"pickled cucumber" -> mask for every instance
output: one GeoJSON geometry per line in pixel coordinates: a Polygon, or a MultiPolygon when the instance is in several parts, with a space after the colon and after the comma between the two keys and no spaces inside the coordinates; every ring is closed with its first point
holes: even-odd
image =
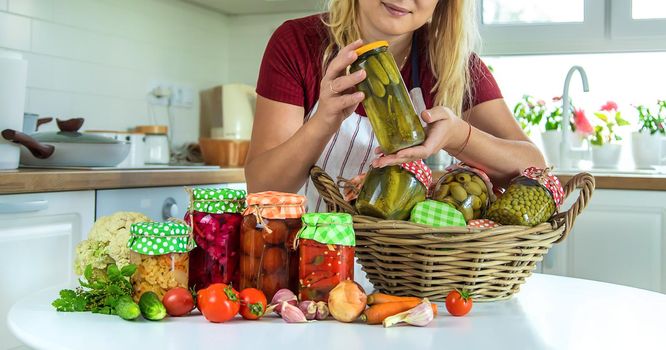
{"type": "Polygon", "coordinates": [[[426,194],[426,189],[424,185],[415,178],[412,174],[398,166],[390,166],[383,168],[375,168],[371,169],[360,192],[355,204],[357,211],[361,214],[391,220],[403,220],[408,219],[412,209],[416,204],[425,200],[426,194]]]}
{"type": "Polygon", "coordinates": [[[370,75],[368,75],[366,79],[371,90],[373,95],[377,97],[381,98],[385,96],[386,92],[384,85],[376,78],[370,75]]]}
{"type": "Polygon", "coordinates": [[[367,76],[369,77],[373,76],[377,78],[383,85],[389,85],[390,81],[386,71],[384,69],[381,64],[375,56],[367,58],[367,66],[368,72],[367,76]]]}
{"type": "Polygon", "coordinates": [[[389,78],[393,84],[399,84],[401,80],[400,74],[397,70],[397,66],[387,54],[379,54],[378,57],[381,64],[387,74],[389,78]]]}
{"type": "Polygon", "coordinates": [[[505,225],[535,226],[546,221],[555,213],[556,209],[555,203],[550,194],[547,190],[535,181],[524,178],[524,180],[512,183],[501,198],[492,204],[488,212],[488,219],[492,220],[500,224],[505,225]]]}

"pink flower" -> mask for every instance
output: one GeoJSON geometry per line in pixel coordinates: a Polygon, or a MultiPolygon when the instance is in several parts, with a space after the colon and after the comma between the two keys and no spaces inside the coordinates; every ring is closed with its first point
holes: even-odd
{"type": "Polygon", "coordinates": [[[613,101],[609,101],[601,107],[601,110],[604,111],[614,111],[618,110],[618,104],[613,101]]]}
{"type": "Polygon", "coordinates": [[[538,106],[545,106],[545,104],[546,104],[544,100],[538,100],[537,103],[538,106]]]}
{"type": "Polygon", "coordinates": [[[577,132],[583,135],[591,135],[594,131],[592,126],[587,118],[583,109],[574,109],[574,123],[576,127],[576,132],[577,132]]]}

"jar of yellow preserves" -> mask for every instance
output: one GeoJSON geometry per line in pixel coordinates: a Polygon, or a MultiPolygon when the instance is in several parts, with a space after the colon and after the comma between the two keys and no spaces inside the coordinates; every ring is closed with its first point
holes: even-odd
{"type": "Polygon", "coordinates": [[[422,144],[425,139],[425,132],[419,117],[416,113],[410,97],[394,58],[388,50],[388,43],[384,41],[378,41],[363,46],[356,50],[358,58],[351,66],[350,72],[355,72],[362,69],[366,70],[366,79],[357,85],[357,89],[365,94],[363,105],[379,144],[384,154],[391,154],[403,149],[422,144]]]}

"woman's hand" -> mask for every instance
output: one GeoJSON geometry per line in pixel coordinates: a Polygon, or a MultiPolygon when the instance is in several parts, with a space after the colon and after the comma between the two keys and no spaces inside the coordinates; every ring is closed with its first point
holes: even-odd
{"type": "Polygon", "coordinates": [[[362,46],[362,40],[358,40],[340,50],[334,59],[332,59],[321,81],[318,106],[314,118],[325,123],[331,133],[336,132],[339,128],[341,124],[357,107],[359,103],[363,101],[364,97],[363,92],[355,92],[353,88],[366,78],[366,73],[363,69],[352,74],[346,75],[347,67],[353,63],[357,58],[356,49],[362,46]]]}
{"type": "MultiPolygon", "coordinates": [[[[381,156],[372,162],[372,167],[382,167],[399,164],[421,159],[425,159],[443,149],[455,153],[464,143],[470,126],[464,121],[453,113],[449,108],[439,106],[422,112],[422,119],[427,123],[426,130],[426,138],[423,144],[405,149],[401,150],[394,154],[381,156]]],[[[380,154],[382,150],[378,147],[375,151],[376,154],[380,154]]]]}

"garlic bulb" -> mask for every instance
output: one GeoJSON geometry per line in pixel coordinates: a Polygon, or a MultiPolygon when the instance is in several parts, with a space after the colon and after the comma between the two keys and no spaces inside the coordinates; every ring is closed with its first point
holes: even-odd
{"type": "Polygon", "coordinates": [[[390,327],[403,322],[415,326],[426,326],[434,319],[434,315],[431,304],[427,298],[424,298],[422,302],[415,307],[404,312],[386,318],[383,322],[383,327],[390,327]]]}

